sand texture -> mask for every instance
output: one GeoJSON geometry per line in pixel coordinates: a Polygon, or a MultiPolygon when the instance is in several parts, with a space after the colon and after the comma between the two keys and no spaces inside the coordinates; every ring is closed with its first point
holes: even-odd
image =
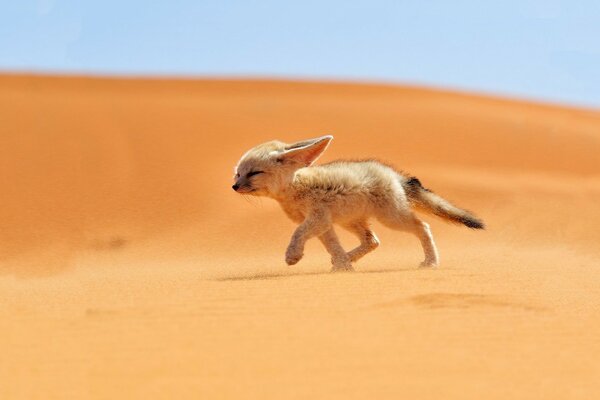
{"type": "MultiPolygon", "coordinates": [[[[0,399],[600,399],[600,112],[418,88],[334,83],[256,81],[115,79],[1,75],[0,84],[0,399]],[[293,268],[284,264],[284,252],[294,227],[273,200],[240,197],[230,189],[235,162],[249,147],[272,138],[290,141],[331,133],[336,138],[319,163],[341,158],[377,157],[418,177],[425,186],[485,219],[487,231],[471,231],[427,216],[441,255],[440,269],[417,269],[422,256],[417,238],[374,225],[382,245],[355,265],[357,272],[330,274],[329,256],[317,241],[308,242],[305,258],[293,268]]],[[[357,240],[340,231],[343,246],[352,248],[357,240]]]]}

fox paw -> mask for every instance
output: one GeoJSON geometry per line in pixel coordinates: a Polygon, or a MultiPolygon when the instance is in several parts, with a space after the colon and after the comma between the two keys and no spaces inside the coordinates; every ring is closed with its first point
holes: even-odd
{"type": "Polygon", "coordinates": [[[347,260],[339,260],[333,261],[332,259],[332,267],[331,272],[353,271],[354,271],[354,269],[350,260],[349,259],[347,260]]]}
{"type": "Polygon", "coordinates": [[[433,268],[438,266],[439,265],[438,261],[432,260],[426,260],[422,262],[421,262],[419,266],[421,268],[433,268]]]}
{"type": "Polygon", "coordinates": [[[354,270],[353,266],[350,263],[349,265],[337,266],[334,265],[331,270],[331,272],[353,272],[354,270]]]}
{"type": "Polygon", "coordinates": [[[286,252],[285,260],[288,265],[294,265],[300,261],[303,256],[303,255],[302,251],[294,248],[288,248],[286,252]]]}

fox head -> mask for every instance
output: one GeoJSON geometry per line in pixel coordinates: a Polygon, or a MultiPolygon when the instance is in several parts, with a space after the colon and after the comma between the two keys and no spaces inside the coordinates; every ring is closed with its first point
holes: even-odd
{"type": "Polygon", "coordinates": [[[243,194],[250,194],[260,196],[271,196],[275,197],[282,192],[292,179],[296,170],[312,165],[326,149],[334,136],[327,135],[318,138],[301,141],[292,144],[288,144],[278,141],[272,141],[256,146],[244,154],[236,166],[233,189],[237,192],[243,194]]]}

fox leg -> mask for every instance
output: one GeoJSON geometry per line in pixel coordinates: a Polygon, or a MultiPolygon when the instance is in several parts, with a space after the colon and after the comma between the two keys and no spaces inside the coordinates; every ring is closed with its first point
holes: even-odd
{"type": "Polygon", "coordinates": [[[373,231],[368,226],[365,220],[344,226],[345,228],[356,235],[360,240],[360,245],[347,253],[353,263],[368,253],[376,249],[379,245],[379,240],[373,231]]]}
{"type": "Polygon", "coordinates": [[[295,265],[303,256],[303,252],[306,241],[312,237],[320,235],[332,227],[328,213],[317,211],[308,215],[305,219],[296,229],[293,235],[286,251],[286,256],[285,260],[288,265],[295,265]]]}
{"type": "Polygon", "coordinates": [[[415,217],[415,222],[413,230],[419,239],[423,248],[425,255],[425,260],[419,265],[422,267],[434,267],[439,265],[439,257],[438,253],[430,228],[429,224],[426,223],[415,217]]]}
{"type": "Polygon", "coordinates": [[[353,270],[349,256],[342,247],[336,234],[332,226],[331,228],[319,236],[320,241],[321,241],[331,256],[332,268],[332,272],[339,271],[351,271],[353,270]]]}
{"type": "Polygon", "coordinates": [[[429,225],[421,220],[411,212],[403,212],[396,210],[393,212],[389,212],[384,215],[379,217],[380,222],[389,227],[395,229],[410,232],[416,235],[420,241],[424,252],[425,257],[424,261],[419,265],[422,267],[433,267],[439,265],[439,258],[437,249],[431,233],[429,225]]]}

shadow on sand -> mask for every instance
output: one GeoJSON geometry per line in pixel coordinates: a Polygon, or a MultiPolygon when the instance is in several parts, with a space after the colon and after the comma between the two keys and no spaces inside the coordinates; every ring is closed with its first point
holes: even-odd
{"type": "Polygon", "coordinates": [[[325,275],[370,274],[390,273],[415,271],[420,271],[424,269],[414,267],[408,268],[395,269],[364,270],[362,270],[333,272],[329,271],[312,271],[291,273],[287,272],[277,273],[271,272],[259,273],[251,275],[223,277],[214,278],[215,281],[241,281],[264,280],[289,278],[316,275],[325,275]]]}

